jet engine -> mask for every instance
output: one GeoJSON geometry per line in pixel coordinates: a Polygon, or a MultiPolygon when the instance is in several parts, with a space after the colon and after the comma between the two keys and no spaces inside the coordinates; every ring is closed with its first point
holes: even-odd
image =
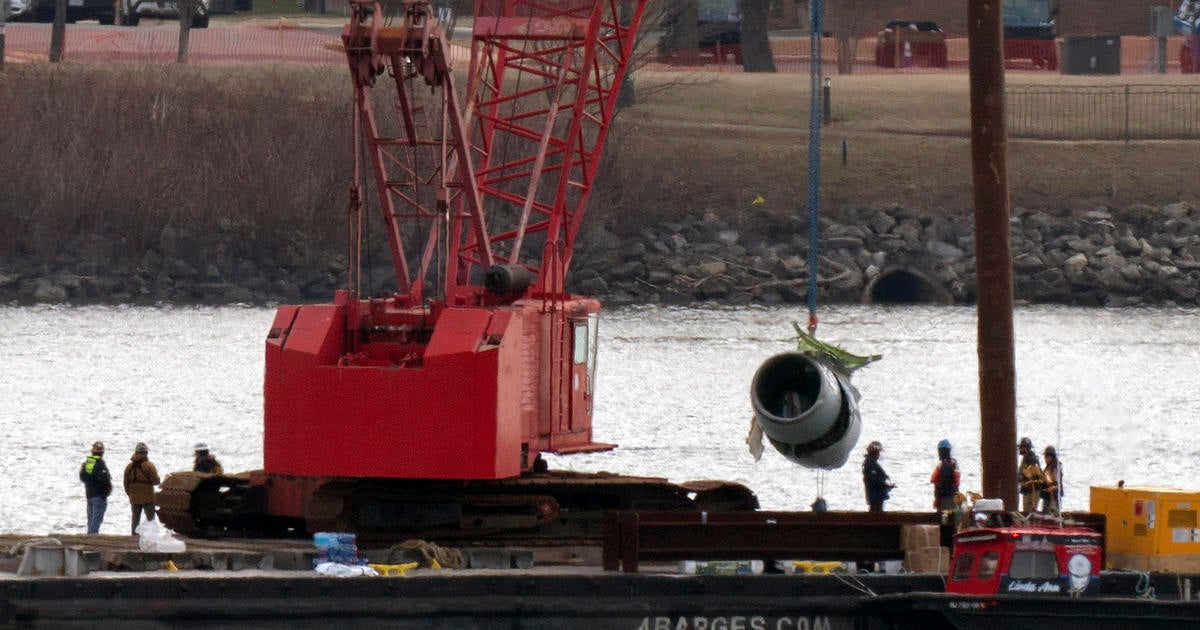
{"type": "Polygon", "coordinates": [[[751,398],[756,422],[777,451],[793,462],[809,468],[836,469],[845,463],[860,434],[861,422],[857,403],[860,393],[849,383],[849,377],[810,356],[794,351],[773,356],[764,362],[755,373],[751,386],[751,398]]]}

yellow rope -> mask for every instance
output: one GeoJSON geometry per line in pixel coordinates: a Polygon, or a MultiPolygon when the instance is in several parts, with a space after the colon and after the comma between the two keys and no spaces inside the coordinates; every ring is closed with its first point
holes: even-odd
{"type": "Polygon", "coordinates": [[[445,568],[458,569],[466,568],[466,561],[461,551],[455,548],[443,547],[431,542],[413,539],[402,542],[389,548],[389,562],[395,562],[403,557],[403,551],[416,551],[421,558],[420,563],[421,567],[431,567],[437,565],[445,568]]]}

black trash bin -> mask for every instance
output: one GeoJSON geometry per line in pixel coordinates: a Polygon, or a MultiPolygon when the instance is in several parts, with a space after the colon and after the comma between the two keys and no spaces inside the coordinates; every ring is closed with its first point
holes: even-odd
{"type": "Polygon", "coordinates": [[[1104,74],[1117,75],[1121,73],[1120,49],[1121,40],[1119,35],[1093,35],[1091,36],[1068,36],[1064,39],[1062,71],[1065,74],[1104,74]]]}

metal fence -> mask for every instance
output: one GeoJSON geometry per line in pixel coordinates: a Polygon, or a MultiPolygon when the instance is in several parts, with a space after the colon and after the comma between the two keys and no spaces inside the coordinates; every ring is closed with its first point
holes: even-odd
{"type": "Polygon", "coordinates": [[[1046,139],[1083,140],[1200,139],[1200,85],[1115,85],[1108,86],[1011,86],[1006,89],[1009,134],[1014,137],[1046,139]]]}
{"type": "MultiPolygon", "coordinates": [[[[825,38],[822,43],[822,70],[825,75],[852,74],[916,74],[965,73],[968,67],[968,41],[966,37],[945,37],[945,51],[935,55],[916,54],[906,60],[890,47],[881,45],[876,37],[862,37],[847,42],[840,66],[838,57],[839,41],[834,38],[825,38]]],[[[1054,41],[1045,41],[1043,45],[1033,44],[1037,50],[1023,50],[1031,45],[1006,41],[1006,71],[1060,74],[1059,61],[1062,57],[1061,45],[1054,41]],[[1045,59],[1047,52],[1051,55],[1052,61],[1045,59]]],[[[1146,36],[1123,36],[1120,45],[1120,74],[1152,74],[1158,72],[1157,39],[1146,36]]],[[[772,37],[769,41],[778,73],[807,73],[813,60],[810,42],[806,37],[772,37]]],[[[741,72],[741,64],[730,50],[717,57],[712,48],[678,56],[699,60],[700,69],[721,72],[741,72]]],[[[1180,52],[1184,38],[1180,36],[1167,38],[1165,67],[1168,74],[1181,73],[1180,52]]],[[[657,62],[650,65],[655,70],[675,70],[696,71],[696,65],[657,62]]]]}
{"type": "MultiPolygon", "coordinates": [[[[345,61],[339,31],[302,28],[293,20],[281,19],[277,22],[257,21],[234,25],[191,30],[188,62],[196,64],[277,63],[316,65],[343,65],[345,61]]],[[[130,28],[81,24],[67,26],[63,59],[76,63],[113,62],[167,63],[174,62],[179,30],[170,27],[130,28]]],[[[838,40],[826,37],[822,45],[822,73],[893,74],[966,73],[968,64],[968,49],[966,37],[947,37],[944,52],[935,56],[936,64],[931,65],[929,56],[917,55],[907,63],[890,48],[879,49],[875,36],[856,39],[845,48],[841,66],[838,62],[838,40]]],[[[34,62],[47,60],[51,30],[49,24],[8,24],[5,54],[11,62],[34,62]]],[[[689,63],[664,60],[652,52],[647,54],[648,69],[663,71],[742,72],[738,56],[730,49],[717,56],[712,48],[676,55],[689,63]]],[[[807,73],[813,60],[807,37],[773,38],[769,41],[779,73],[807,73]]],[[[1157,69],[1155,39],[1147,37],[1122,37],[1121,42],[1121,74],[1154,73],[1157,69]]],[[[1009,72],[1058,73],[1057,64],[1038,63],[1038,55],[1012,50],[1005,66],[1009,72]]],[[[1180,73],[1179,56],[1182,37],[1168,38],[1167,72],[1180,73]]],[[[451,48],[456,62],[464,63],[469,54],[465,40],[454,40],[451,48]]]]}
{"type": "MultiPolygon", "coordinates": [[[[250,24],[233,28],[191,29],[188,62],[203,65],[223,65],[243,63],[279,63],[313,65],[342,65],[346,63],[339,35],[288,26],[282,22],[272,25],[250,24]]],[[[121,62],[144,63],[171,63],[175,61],[179,35],[178,28],[144,28],[108,27],[82,24],[67,26],[63,54],[64,61],[75,63],[98,63],[121,62]]],[[[6,55],[10,61],[21,62],[47,61],[51,32],[50,24],[9,24],[7,28],[6,55]]]]}

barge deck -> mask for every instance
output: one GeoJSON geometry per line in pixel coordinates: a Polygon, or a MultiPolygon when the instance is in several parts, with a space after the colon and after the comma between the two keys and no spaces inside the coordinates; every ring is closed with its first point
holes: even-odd
{"type": "MultiPolygon", "coordinates": [[[[560,558],[516,568],[512,565],[456,570],[415,569],[402,576],[330,578],[310,570],[283,570],[280,559],[293,559],[296,569],[311,567],[312,546],[304,541],[189,541],[186,554],[144,554],[136,550],[137,539],[127,536],[62,536],[63,547],[77,546],[96,567],[82,577],[30,577],[0,571],[0,628],[156,628],[240,629],[332,627],[347,628],[581,628],[643,630],[786,630],[914,628],[991,628],[1050,622],[1057,628],[1200,628],[1200,602],[1191,599],[1190,585],[1197,576],[1119,572],[1102,573],[1101,597],[1073,599],[1018,595],[982,597],[944,594],[944,577],[935,574],[721,575],[680,575],[676,563],[644,563],[636,574],[602,570],[598,561],[599,549],[558,550],[560,558]],[[180,566],[211,567],[170,571],[161,569],[167,559],[180,566]]],[[[27,537],[0,536],[0,550],[27,537]]],[[[480,557],[505,558],[494,549],[480,557]]]]}

